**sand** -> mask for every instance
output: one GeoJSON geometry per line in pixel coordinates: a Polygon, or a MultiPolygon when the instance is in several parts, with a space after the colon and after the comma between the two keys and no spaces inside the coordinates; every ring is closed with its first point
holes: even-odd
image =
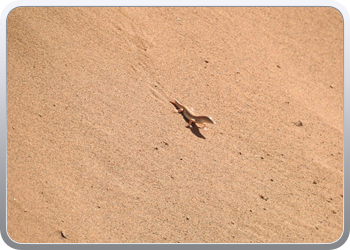
{"type": "Polygon", "coordinates": [[[93,243],[134,243],[225,243],[332,243],[342,235],[343,227],[343,22],[341,14],[333,8],[119,8],[62,8],[17,8],[9,14],[7,25],[7,147],[7,230],[13,241],[24,243],[93,243]],[[208,130],[186,128],[187,122],[181,114],[173,113],[174,107],[169,101],[173,96],[192,108],[197,114],[211,116],[217,123],[208,125],[208,130]]]}

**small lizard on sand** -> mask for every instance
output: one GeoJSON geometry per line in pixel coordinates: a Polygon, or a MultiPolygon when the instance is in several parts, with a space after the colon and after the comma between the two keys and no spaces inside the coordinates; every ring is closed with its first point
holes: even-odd
{"type": "Polygon", "coordinates": [[[195,115],[193,111],[189,108],[186,106],[182,104],[175,98],[174,97],[174,101],[170,102],[176,105],[179,109],[175,111],[172,112],[177,113],[183,112],[184,116],[189,120],[189,122],[187,126],[191,128],[193,126],[191,125],[194,121],[194,123],[199,123],[204,125],[200,128],[208,129],[206,127],[206,123],[216,124],[214,120],[211,117],[207,116],[199,116],[195,115]]]}

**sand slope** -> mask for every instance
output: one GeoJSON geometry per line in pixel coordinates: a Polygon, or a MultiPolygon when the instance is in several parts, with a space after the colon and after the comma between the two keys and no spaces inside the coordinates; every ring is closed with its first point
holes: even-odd
{"type": "Polygon", "coordinates": [[[8,122],[8,233],[13,240],[19,242],[313,242],[334,242],[341,236],[343,228],[343,125],[343,21],[340,13],[332,8],[17,8],[8,17],[7,86],[8,122]],[[186,122],[181,115],[172,113],[174,106],[167,101],[174,96],[198,113],[212,116],[217,125],[209,125],[208,131],[185,128],[186,122]],[[300,120],[303,126],[295,125],[300,120]]]}

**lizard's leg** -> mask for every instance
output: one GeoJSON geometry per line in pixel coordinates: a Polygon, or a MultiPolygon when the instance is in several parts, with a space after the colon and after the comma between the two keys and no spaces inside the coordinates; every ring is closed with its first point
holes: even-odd
{"type": "Polygon", "coordinates": [[[203,126],[199,127],[202,129],[207,130],[206,123],[203,123],[203,126]]]}
{"type": "Polygon", "coordinates": [[[191,124],[195,121],[193,120],[189,120],[189,122],[187,126],[188,127],[192,128],[192,125],[191,124]]]}
{"type": "Polygon", "coordinates": [[[177,110],[172,111],[175,113],[178,113],[183,112],[183,109],[181,108],[177,110]]]}

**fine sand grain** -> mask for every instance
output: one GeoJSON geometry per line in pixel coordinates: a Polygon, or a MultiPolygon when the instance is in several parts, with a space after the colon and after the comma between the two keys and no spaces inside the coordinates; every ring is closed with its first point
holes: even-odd
{"type": "Polygon", "coordinates": [[[332,243],[342,235],[343,226],[343,22],[341,14],[334,8],[160,8],[21,8],[11,11],[7,21],[7,227],[9,236],[18,243],[77,242],[162,242],[167,243],[234,242],[332,243]],[[217,124],[208,124],[208,130],[190,129],[182,115],[173,113],[174,107],[169,101],[175,97],[198,113],[213,117],[217,124]]]}

